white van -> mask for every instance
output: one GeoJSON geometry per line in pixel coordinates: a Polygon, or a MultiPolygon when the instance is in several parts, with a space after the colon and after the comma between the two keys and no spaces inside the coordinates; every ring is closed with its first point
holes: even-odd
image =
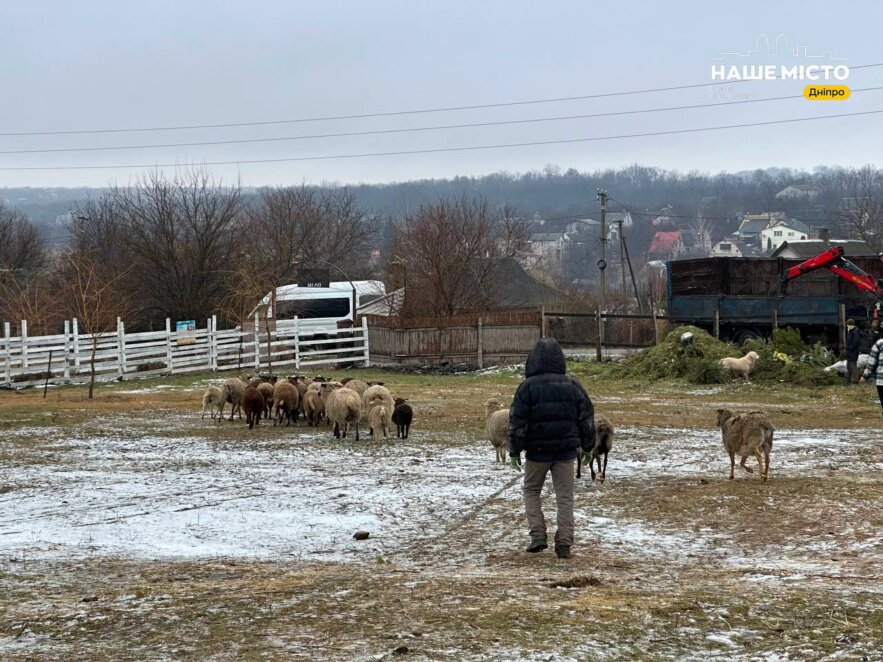
{"type": "MultiPolygon", "coordinates": [[[[276,289],[274,311],[272,304],[272,293],[268,293],[261,301],[258,308],[267,307],[268,317],[276,319],[276,329],[282,329],[294,327],[296,316],[300,332],[305,335],[325,335],[331,330],[337,329],[337,322],[354,319],[353,303],[353,288],[349,281],[331,281],[328,287],[301,287],[295,284],[282,286],[276,289]]],[[[381,280],[352,281],[356,291],[357,306],[361,307],[386,294],[385,285],[381,280]]]]}

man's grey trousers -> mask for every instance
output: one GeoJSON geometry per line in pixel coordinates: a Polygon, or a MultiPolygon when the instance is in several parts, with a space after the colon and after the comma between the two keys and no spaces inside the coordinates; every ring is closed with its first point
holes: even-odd
{"type": "Polygon", "coordinates": [[[523,494],[531,541],[545,541],[547,537],[546,525],[541,502],[541,494],[547,473],[551,472],[557,507],[557,529],[554,540],[556,545],[570,547],[574,540],[573,498],[575,477],[574,460],[551,462],[534,462],[526,459],[524,466],[523,494]]]}

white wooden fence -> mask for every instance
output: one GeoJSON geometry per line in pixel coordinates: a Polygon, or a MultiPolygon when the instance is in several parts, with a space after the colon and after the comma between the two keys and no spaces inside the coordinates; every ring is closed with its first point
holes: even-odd
{"type": "MultiPolygon", "coordinates": [[[[218,330],[216,316],[208,319],[205,328],[181,333],[172,330],[171,321],[167,318],[165,331],[126,334],[124,322],[118,321],[116,331],[92,335],[79,333],[77,320],[65,321],[63,334],[44,336],[28,336],[26,320],[21,322],[18,336],[11,336],[11,325],[4,322],[4,333],[0,341],[0,386],[20,388],[42,384],[49,372],[49,383],[80,383],[89,381],[93,350],[96,380],[127,379],[164,374],[175,374],[211,370],[274,371],[286,367],[297,371],[312,366],[358,362],[366,366],[370,364],[367,320],[355,328],[327,330],[321,337],[300,336],[297,325],[292,328],[273,330],[268,335],[266,331],[253,332],[239,329],[218,330]]],[[[254,329],[261,326],[256,318],[254,329]]]]}

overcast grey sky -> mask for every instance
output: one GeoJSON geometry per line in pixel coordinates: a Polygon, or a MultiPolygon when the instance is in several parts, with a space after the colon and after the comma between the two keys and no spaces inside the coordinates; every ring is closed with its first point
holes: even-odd
{"type": "MultiPolygon", "coordinates": [[[[879,45],[883,14],[882,2],[615,2],[419,2],[155,1],[9,2],[0,3],[0,133],[119,128],[263,121],[516,101],[709,82],[712,59],[727,51],[747,51],[761,34],[787,37],[791,46],[804,45],[809,53],[830,52],[852,66],[883,62],[879,45]]],[[[356,183],[539,169],[550,163],[583,170],[639,163],[682,170],[737,170],[769,166],[858,165],[881,160],[883,115],[857,117],[706,133],[476,151],[210,167],[217,175],[251,185],[330,181],[356,183]]],[[[186,163],[251,160],[427,149],[614,135],[883,109],[883,90],[857,93],[844,102],[810,102],[800,98],[736,106],[517,125],[267,143],[40,154],[0,154],[0,167],[186,163]]],[[[712,89],[701,88],[661,93],[501,108],[339,121],[141,133],[0,137],[0,151],[250,139],[533,118],[709,103],[712,89]]],[[[100,185],[126,181],[144,169],[113,168],[90,170],[0,171],[0,186],[100,185]]],[[[805,82],[761,81],[734,85],[732,91],[755,98],[801,94],[805,82]]],[[[883,67],[853,71],[848,82],[852,88],[883,86],[883,67]]],[[[763,63],[786,61],[770,56],[763,63]]]]}

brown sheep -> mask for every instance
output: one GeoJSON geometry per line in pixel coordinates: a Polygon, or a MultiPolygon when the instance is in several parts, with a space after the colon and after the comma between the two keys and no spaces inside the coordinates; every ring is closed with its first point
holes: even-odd
{"type": "Polygon", "coordinates": [[[256,387],[264,398],[265,404],[265,409],[262,416],[266,419],[270,419],[273,405],[275,386],[269,382],[266,381],[258,383],[256,387]]]}
{"type": "MultiPolygon", "coordinates": [[[[592,454],[592,459],[597,463],[599,482],[604,483],[606,476],[606,470],[608,455],[612,447],[614,429],[610,421],[604,416],[596,415],[594,419],[595,425],[595,442],[592,454]],[[602,469],[601,455],[603,455],[603,467],[602,469]]],[[[591,473],[592,481],[595,481],[596,475],[591,459],[589,465],[591,473]]]]}
{"type": "Polygon", "coordinates": [[[289,382],[295,385],[299,393],[299,412],[306,415],[305,404],[305,397],[308,387],[313,382],[302,376],[298,375],[287,378],[289,382]]]}
{"type": "Polygon", "coordinates": [[[292,421],[297,421],[298,409],[300,398],[299,393],[295,385],[285,381],[276,383],[273,394],[271,410],[275,407],[275,412],[274,425],[281,424],[284,420],[286,425],[290,425],[292,421]]]}
{"type": "Polygon", "coordinates": [[[758,463],[759,470],[764,481],[768,479],[774,428],[766,415],[760,412],[751,412],[738,414],[728,409],[717,409],[717,423],[722,432],[722,440],[730,458],[730,471],[729,478],[734,480],[735,456],[741,455],[740,468],[749,473],[754,473],[745,463],[748,457],[753,455],[758,463]]]}
{"type": "Polygon", "coordinates": [[[246,416],[246,421],[250,430],[259,423],[260,419],[264,411],[265,405],[264,398],[260,391],[255,387],[247,386],[244,392],[242,400],[242,406],[245,410],[246,416]]]}
{"type": "Polygon", "coordinates": [[[343,378],[340,383],[345,387],[357,391],[361,397],[369,386],[363,381],[357,379],[349,378],[343,378]]]}
{"type": "Polygon", "coordinates": [[[303,406],[304,414],[309,425],[314,426],[318,425],[324,416],[324,403],[318,391],[308,390],[304,396],[303,406]]]}

